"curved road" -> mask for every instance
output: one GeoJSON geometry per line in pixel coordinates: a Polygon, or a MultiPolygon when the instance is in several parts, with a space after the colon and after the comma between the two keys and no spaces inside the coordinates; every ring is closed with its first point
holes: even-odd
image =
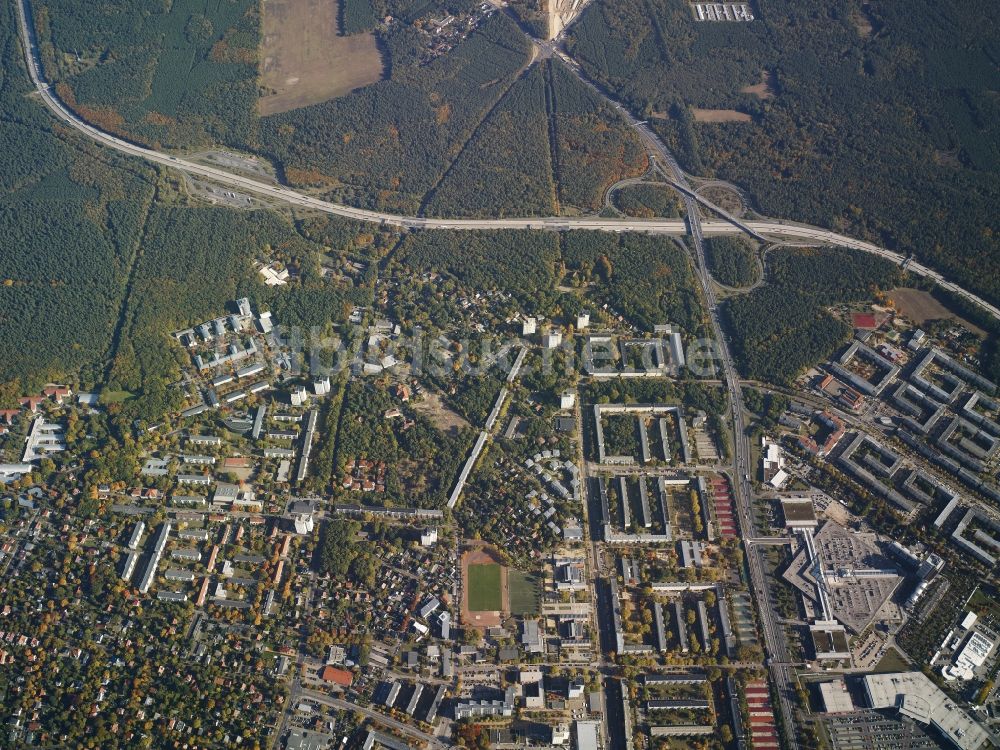
{"type": "MultiPolygon", "coordinates": [[[[293,205],[353,219],[410,229],[522,229],[561,230],[578,229],[613,232],[634,231],[671,235],[686,235],[689,229],[683,220],[651,220],[557,217],[533,217],[502,219],[445,219],[398,215],[357,208],[318,199],[279,185],[269,185],[247,177],[140,146],[101,130],[81,119],[61,101],[43,75],[35,33],[27,22],[29,10],[26,0],[16,0],[19,22],[29,75],[43,102],[56,117],[93,140],[122,153],[261,196],[293,205]]],[[[731,234],[745,231],[760,237],[791,237],[809,239],[820,243],[840,245],[879,255],[916,273],[933,279],[943,287],[977,304],[1000,320],[1000,310],[979,297],[946,280],[938,273],[900,255],[873,244],[814,227],[775,221],[744,221],[731,216],[696,194],[671,156],[659,150],[662,145],[646,124],[636,120],[620,104],[614,103],[615,108],[629,121],[654,153],[659,151],[668,162],[671,182],[688,198],[714,211],[726,219],[701,222],[701,231],[706,235],[731,234]]],[[[560,51],[559,57],[579,75],[579,64],[560,51]]]]}

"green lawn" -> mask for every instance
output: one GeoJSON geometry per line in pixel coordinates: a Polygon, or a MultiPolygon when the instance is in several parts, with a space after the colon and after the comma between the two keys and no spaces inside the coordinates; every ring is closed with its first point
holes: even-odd
{"type": "Polygon", "coordinates": [[[100,393],[99,399],[101,404],[108,405],[106,404],[121,403],[134,397],[134,394],[128,391],[120,390],[116,391],[107,389],[103,389],[100,393]]]}
{"type": "Polygon", "coordinates": [[[540,593],[537,581],[535,577],[518,570],[510,569],[508,573],[509,602],[511,614],[522,616],[533,616],[538,614],[540,593]]]}
{"type": "Polygon", "coordinates": [[[893,672],[906,671],[910,669],[909,665],[899,652],[895,649],[890,648],[873,670],[877,673],[889,673],[893,672]]]}
{"type": "Polygon", "coordinates": [[[499,564],[475,564],[469,566],[468,597],[468,606],[470,611],[497,611],[501,609],[501,568],[499,564]]]}

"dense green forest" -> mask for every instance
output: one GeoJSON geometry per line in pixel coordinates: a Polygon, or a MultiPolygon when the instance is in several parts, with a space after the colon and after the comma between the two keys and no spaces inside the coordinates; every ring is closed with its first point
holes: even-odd
{"type": "Polygon", "coordinates": [[[897,266],[876,256],[844,248],[820,249],[778,248],[768,253],[766,283],[752,292],[731,298],[723,304],[724,318],[731,334],[734,354],[745,377],[780,383],[789,383],[804,370],[830,355],[849,335],[851,326],[828,312],[826,308],[837,303],[857,302],[871,299],[878,291],[890,288],[900,280],[901,272],[897,266]]]}
{"type": "Polygon", "coordinates": [[[182,147],[220,142],[238,146],[249,143],[254,135],[257,92],[258,3],[248,0],[163,0],[141,4],[130,0],[107,0],[97,4],[75,0],[45,0],[33,3],[43,59],[63,99],[87,119],[105,129],[153,146],[182,147]]]}
{"type": "Polygon", "coordinates": [[[0,352],[0,390],[17,395],[51,378],[68,376],[86,367],[85,381],[95,380],[97,366],[110,349],[129,274],[157,179],[152,169],[104,151],[58,127],[40,104],[28,98],[30,87],[16,35],[13,4],[5,2],[0,9],[0,237],[0,352]]]}
{"type": "Polygon", "coordinates": [[[320,540],[314,552],[313,564],[318,573],[336,578],[342,578],[353,572],[364,569],[366,558],[370,555],[366,545],[358,545],[358,536],[362,526],[358,521],[332,518],[323,523],[320,534],[320,540]]]}
{"type": "Polygon", "coordinates": [[[638,137],[622,116],[595,93],[584,85],[558,59],[544,62],[549,81],[550,111],[552,122],[554,160],[560,206],[564,213],[596,211],[603,206],[605,192],[615,181],[640,175],[646,170],[648,163],[645,151],[638,137]]]}
{"type": "Polygon", "coordinates": [[[595,93],[580,82],[561,62],[546,59],[531,68],[508,92],[473,136],[427,203],[427,213],[440,216],[474,216],[547,215],[557,212],[573,214],[601,209],[607,188],[620,179],[641,175],[647,167],[647,157],[639,139],[621,116],[595,93]]]}
{"type": "Polygon", "coordinates": [[[338,22],[340,33],[344,35],[349,35],[370,30],[374,28],[378,20],[372,0],[339,0],[339,7],[338,22]]]}
{"type": "Polygon", "coordinates": [[[391,61],[391,77],[338,99],[262,119],[259,136],[263,150],[283,164],[286,178],[292,185],[313,185],[327,188],[329,197],[362,206],[416,212],[425,194],[437,183],[485,115],[509,88],[528,58],[528,43],[510,19],[496,15],[449,53],[424,64],[418,53],[419,41],[411,28],[400,29],[386,39],[391,61]]]}
{"type": "Polygon", "coordinates": [[[548,39],[548,15],[543,8],[546,0],[509,0],[508,6],[518,19],[522,26],[537,38],[542,39],[548,39]]]}
{"type": "Polygon", "coordinates": [[[1000,229],[995,207],[1000,199],[1000,102],[994,94],[999,73],[997,14],[973,12],[959,0],[793,2],[782,0],[755,6],[753,23],[698,23],[684,0],[600,0],[589,7],[570,31],[569,48],[591,76],[656,126],[689,171],[714,173],[748,189],[762,213],[814,223],[868,238],[931,263],[962,284],[1000,302],[1000,229]],[[691,107],[736,109],[753,115],[753,122],[699,123],[692,116],[691,107]]]}
{"type": "Polygon", "coordinates": [[[602,208],[605,190],[617,180],[643,173],[647,163],[643,146],[622,116],[557,61],[545,59],[518,78],[529,59],[529,43],[510,17],[497,13],[452,50],[428,61],[421,26],[434,14],[461,13],[477,5],[469,0],[342,0],[339,11],[339,32],[349,34],[374,28],[389,62],[387,79],[333,100],[261,119],[255,115],[255,69],[260,20],[254,4],[219,0],[203,4],[182,0],[150,8],[119,0],[101,10],[114,21],[100,25],[76,0],[52,0],[38,9],[45,61],[62,97],[84,117],[105,129],[157,147],[186,148],[217,142],[269,156],[292,186],[321,188],[327,197],[347,203],[396,211],[466,216],[592,212],[602,208]],[[378,23],[385,16],[399,19],[388,25],[378,23]]]}
{"type": "Polygon", "coordinates": [[[674,323],[689,331],[694,331],[701,325],[704,315],[697,293],[690,257],[681,246],[668,238],[635,233],[612,234],[583,231],[574,231],[563,234],[562,248],[565,265],[585,280],[594,279],[602,282],[594,292],[601,300],[642,330],[651,331],[656,324],[674,323]]]}
{"type": "Polygon", "coordinates": [[[300,219],[297,224],[301,236],[332,251],[346,253],[367,259],[379,259],[399,240],[398,233],[384,227],[376,227],[371,224],[330,215],[300,219]]]}
{"type": "Polygon", "coordinates": [[[403,407],[404,416],[388,419],[382,417],[386,411],[399,406],[398,401],[390,395],[385,386],[366,381],[354,380],[347,387],[337,439],[335,465],[342,474],[358,458],[385,463],[385,490],[379,501],[391,505],[438,508],[443,507],[472,441],[471,431],[442,431],[435,428],[426,417],[403,407]]]}
{"type": "Polygon", "coordinates": [[[713,277],[721,284],[732,287],[745,287],[753,285],[759,278],[760,268],[755,249],[750,242],[741,236],[723,236],[705,240],[706,261],[713,277]]]}
{"type": "Polygon", "coordinates": [[[681,216],[680,203],[677,193],[671,187],[664,185],[647,183],[626,185],[615,191],[612,195],[612,203],[620,211],[628,216],[643,218],[675,218],[681,216]]]}
{"type": "Polygon", "coordinates": [[[403,241],[395,257],[400,263],[417,271],[439,271],[453,275],[470,288],[478,290],[498,290],[511,294],[527,311],[543,306],[542,299],[554,295],[553,288],[557,279],[557,266],[559,258],[559,239],[555,233],[521,230],[501,230],[497,231],[440,231],[411,233],[403,241]]]}
{"type": "Polygon", "coordinates": [[[546,84],[544,68],[537,65],[532,67],[512,86],[465,146],[427,202],[426,213],[437,216],[490,216],[551,215],[555,213],[555,194],[550,157],[546,103],[546,84]]]}
{"type": "Polygon", "coordinates": [[[305,280],[283,288],[261,286],[251,263],[262,251],[280,248],[294,256],[319,251],[320,247],[303,238],[292,224],[276,213],[242,212],[219,208],[182,208],[154,207],[149,217],[143,249],[134,274],[122,338],[112,365],[109,387],[136,395],[121,406],[131,418],[152,419],[179,406],[183,393],[170,385],[178,379],[185,355],[167,333],[224,313],[225,303],[247,295],[258,309],[270,309],[280,325],[301,327],[307,336],[310,328],[345,322],[353,306],[370,304],[372,297],[371,280],[362,280],[358,286],[334,286],[326,282],[305,280]]]}

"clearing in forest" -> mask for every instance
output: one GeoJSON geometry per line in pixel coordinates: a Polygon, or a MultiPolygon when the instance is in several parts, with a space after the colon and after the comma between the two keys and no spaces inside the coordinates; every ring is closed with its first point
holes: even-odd
{"type": "Polygon", "coordinates": [[[384,73],[384,64],[374,36],[371,32],[342,36],[338,34],[338,18],[339,3],[328,0],[269,0],[264,5],[263,18],[261,83],[266,92],[258,102],[259,112],[263,117],[326,101],[380,80],[384,73]]]}
{"type": "Polygon", "coordinates": [[[437,393],[425,389],[421,400],[410,403],[414,411],[428,418],[437,429],[443,431],[471,429],[469,422],[463,417],[448,407],[437,393]]]}
{"type": "Polygon", "coordinates": [[[774,74],[763,70],[760,83],[752,85],[747,85],[740,89],[741,93],[751,94],[762,100],[772,99],[775,98],[774,74]]]}
{"type": "Polygon", "coordinates": [[[905,287],[896,287],[889,292],[889,297],[898,312],[918,325],[922,325],[930,320],[955,320],[977,335],[985,337],[986,333],[979,327],[956,314],[928,292],[923,290],[905,287]]]}
{"type": "Polygon", "coordinates": [[[751,122],[752,118],[749,114],[730,109],[708,109],[692,108],[692,113],[695,120],[699,122],[719,123],[730,122],[751,122]]]}

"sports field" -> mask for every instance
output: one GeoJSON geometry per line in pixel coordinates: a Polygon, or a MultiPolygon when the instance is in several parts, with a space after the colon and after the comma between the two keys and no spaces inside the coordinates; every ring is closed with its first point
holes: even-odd
{"type": "Polygon", "coordinates": [[[495,563],[470,565],[468,573],[468,607],[471,612],[493,611],[500,610],[502,606],[501,587],[501,566],[495,563]]]}
{"type": "Polygon", "coordinates": [[[509,588],[510,610],[511,614],[522,616],[537,616],[539,612],[539,600],[540,594],[537,578],[518,570],[511,569],[508,573],[509,579],[509,588]]]}

